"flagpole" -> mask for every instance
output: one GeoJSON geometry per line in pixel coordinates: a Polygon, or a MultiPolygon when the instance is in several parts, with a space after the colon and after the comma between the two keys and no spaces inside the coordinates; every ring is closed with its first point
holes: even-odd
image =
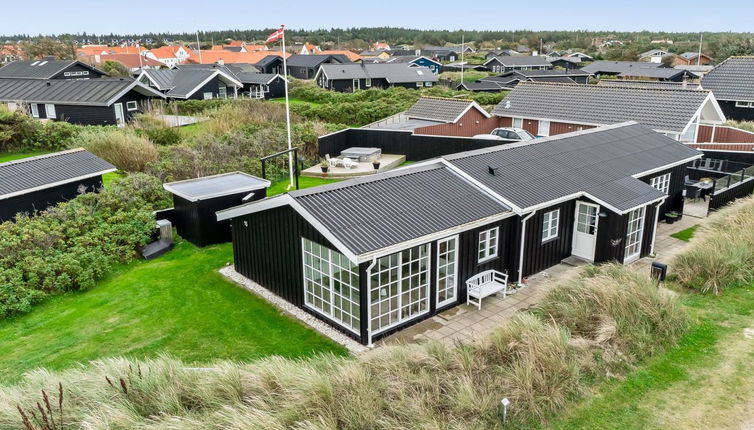
{"type": "Polygon", "coordinates": [[[284,83],[285,103],[286,117],[287,139],[289,154],[289,171],[290,183],[287,190],[289,190],[294,187],[294,155],[292,150],[291,131],[289,103],[288,88],[288,81],[285,45],[285,34],[284,25],[281,25],[282,37],[282,53],[283,61],[284,83]]]}
{"type": "Polygon", "coordinates": [[[465,48],[464,50],[465,40],[465,36],[466,35],[462,34],[462,38],[461,57],[461,84],[463,84],[464,80],[464,54],[465,48]]]}

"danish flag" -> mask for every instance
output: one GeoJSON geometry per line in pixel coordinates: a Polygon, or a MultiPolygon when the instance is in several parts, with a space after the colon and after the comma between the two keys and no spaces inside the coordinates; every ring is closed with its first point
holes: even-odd
{"type": "Polygon", "coordinates": [[[283,36],[284,31],[284,27],[282,27],[278,30],[277,30],[268,36],[265,43],[269,43],[274,42],[282,38],[283,36]]]}

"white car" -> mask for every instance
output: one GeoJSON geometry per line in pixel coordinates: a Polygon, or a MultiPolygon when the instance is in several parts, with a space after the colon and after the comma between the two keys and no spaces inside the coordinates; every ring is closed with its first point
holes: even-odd
{"type": "Polygon", "coordinates": [[[481,134],[473,136],[473,138],[482,139],[498,140],[506,143],[510,143],[535,139],[533,135],[527,131],[521,128],[505,127],[493,129],[489,134],[481,134]]]}

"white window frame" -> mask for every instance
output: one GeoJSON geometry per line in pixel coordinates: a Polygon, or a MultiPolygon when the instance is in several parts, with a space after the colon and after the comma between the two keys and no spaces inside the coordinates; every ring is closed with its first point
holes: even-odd
{"type": "Polygon", "coordinates": [[[754,108],[754,102],[740,101],[736,101],[735,107],[745,108],[754,108]]]}
{"type": "Polygon", "coordinates": [[[624,263],[628,263],[634,261],[640,257],[641,253],[644,229],[646,207],[642,207],[629,212],[627,219],[627,228],[626,241],[624,249],[624,263]]]}
{"type": "Polygon", "coordinates": [[[428,243],[379,258],[376,266],[373,270],[370,281],[370,316],[369,327],[373,336],[419,317],[430,312],[430,293],[429,288],[431,275],[430,266],[430,244],[428,243]],[[406,304],[403,299],[409,299],[406,304]]]}
{"type": "Polygon", "coordinates": [[[213,99],[213,93],[211,92],[204,92],[203,95],[203,99],[206,100],[213,99]]]}
{"type": "Polygon", "coordinates": [[[559,219],[560,211],[561,210],[557,209],[552,211],[546,212],[543,217],[542,236],[542,241],[543,243],[557,238],[559,234],[559,219]]]}
{"type": "Polygon", "coordinates": [[[222,98],[227,99],[227,87],[225,86],[219,86],[218,89],[218,98],[222,98]]]}
{"type": "Polygon", "coordinates": [[[128,111],[134,111],[138,109],[138,103],[135,101],[127,101],[126,103],[126,107],[128,111]]]}
{"type": "Polygon", "coordinates": [[[541,136],[549,136],[550,134],[550,121],[546,120],[539,120],[538,125],[538,135],[541,136]]]}
{"type": "Polygon", "coordinates": [[[418,81],[417,83],[416,81],[416,87],[422,87],[423,85],[423,83],[418,81]]]}
{"type": "Polygon", "coordinates": [[[454,302],[458,299],[458,285],[459,235],[455,235],[437,241],[436,262],[436,307],[441,307],[454,302]],[[446,295],[442,301],[441,298],[442,294],[446,295]],[[445,249],[441,250],[443,244],[445,249]],[[451,242],[453,246],[450,246],[451,242]],[[444,282],[444,285],[440,285],[444,282]]]}
{"type": "Polygon", "coordinates": [[[46,118],[51,119],[56,119],[56,114],[55,105],[53,104],[44,104],[45,108],[46,118]]]}
{"type": "Polygon", "coordinates": [[[365,81],[365,87],[371,87],[371,78],[366,78],[365,81]]]}
{"type": "Polygon", "coordinates": [[[512,127],[515,128],[523,128],[523,118],[513,118],[512,123],[512,127]]]}
{"type": "Polygon", "coordinates": [[[30,104],[32,117],[37,118],[39,118],[40,117],[39,113],[39,109],[38,104],[34,103],[30,104]]]}
{"type": "Polygon", "coordinates": [[[498,257],[499,239],[499,227],[494,227],[494,228],[482,231],[479,234],[478,250],[477,255],[478,259],[478,263],[486,262],[498,257]]]}
{"type": "Polygon", "coordinates": [[[425,82],[424,85],[426,87],[430,87],[434,84],[433,83],[428,81],[429,82],[425,82]]]}
{"type": "Polygon", "coordinates": [[[304,305],[309,308],[325,316],[355,334],[359,334],[361,329],[360,316],[360,294],[359,267],[342,254],[308,239],[302,237],[302,274],[304,281],[304,305]],[[326,310],[323,305],[328,305],[326,310]]]}
{"type": "Polygon", "coordinates": [[[671,173],[670,172],[665,174],[654,177],[650,179],[650,185],[654,188],[662,192],[667,195],[669,193],[671,173]]]}

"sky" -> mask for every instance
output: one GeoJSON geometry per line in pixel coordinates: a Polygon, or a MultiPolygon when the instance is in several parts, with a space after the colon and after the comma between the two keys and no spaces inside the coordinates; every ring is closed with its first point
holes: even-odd
{"type": "Polygon", "coordinates": [[[339,1],[329,0],[299,1],[223,0],[219,1],[195,0],[172,1],[150,0],[109,1],[105,0],[78,0],[74,2],[39,0],[34,1],[0,0],[0,34],[57,34],[61,33],[138,34],[149,32],[189,32],[197,30],[250,29],[272,28],[284,23],[288,28],[303,29],[388,26],[423,29],[534,30],[589,30],[693,32],[714,31],[754,32],[754,0],[685,0],[586,1],[582,2],[545,0],[521,1],[490,1],[467,3],[458,0],[412,1],[401,0],[355,1],[339,1]]]}

